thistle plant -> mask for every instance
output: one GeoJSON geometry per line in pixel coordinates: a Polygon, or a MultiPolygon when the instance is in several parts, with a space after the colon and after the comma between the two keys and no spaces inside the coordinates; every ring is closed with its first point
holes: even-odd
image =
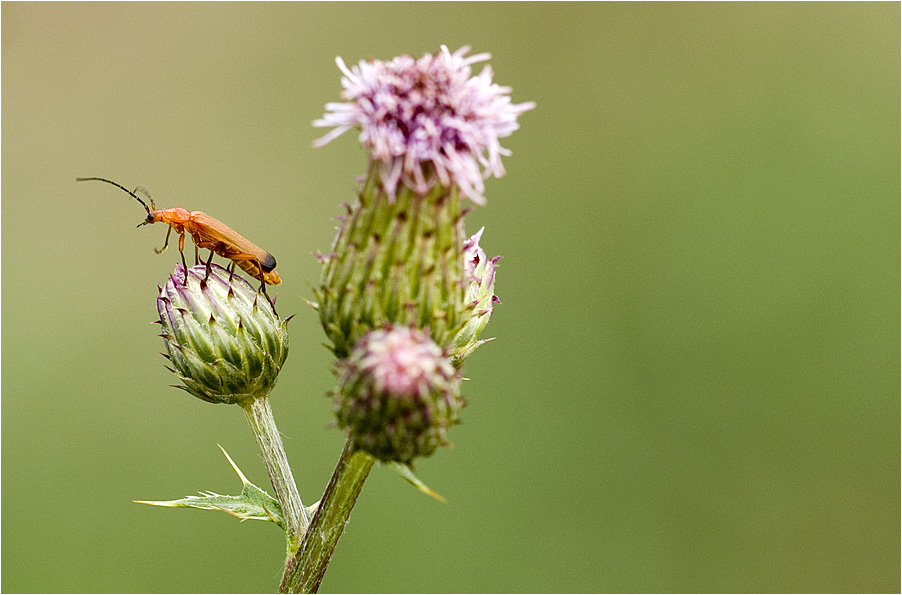
{"type": "Polygon", "coordinates": [[[469,55],[466,46],[452,53],[443,45],[437,54],[360,62],[350,68],[338,57],[342,88],[341,102],[326,104],[326,114],[313,125],[332,129],[314,144],[321,147],[354,128],[370,160],[354,202],[345,205],[331,250],[316,254],[324,266],[312,305],[317,312],[335,360],[336,387],[331,391],[337,427],[347,435],[347,442],[320,502],[308,508],[301,503],[268,399],[288,352],[287,321],[279,318],[270,301],[239,276],[210,263],[187,270],[180,266],[160,291],[157,302],[167,359],[186,392],[207,402],[240,405],[254,433],[276,496],[250,483],[229,457],[244,486],[237,497],[206,492],[179,500],[145,503],[166,506],[221,510],[242,518],[272,521],[286,532],[287,554],[279,592],[316,592],[364,482],[377,461],[384,464],[426,493],[440,498],[417,478],[412,465],[446,445],[466,403],[461,394],[461,366],[486,339],[480,337],[499,301],[494,292],[497,257],[488,258],[481,245],[484,228],[468,237],[464,219],[473,206],[486,204],[484,179],[504,175],[501,157],[510,153],[498,141],[518,129],[517,117],[535,104],[512,104],[509,89],[493,83],[489,65],[474,76],[472,66],[488,59],[488,54],[469,55]]]}
{"type": "Polygon", "coordinates": [[[281,320],[276,314],[272,303],[242,278],[213,263],[185,270],[180,264],[161,289],[157,301],[161,333],[167,353],[163,354],[174,366],[168,367],[183,383],[177,387],[206,402],[218,404],[236,404],[242,407],[256,439],[265,465],[277,496],[277,501],[249,482],[229,458],[245,487],[250,486],[252,493],[223,502],[226,497],[208,493],[202,498],[192,496],[182,500],[145,503],[163,506],[219,509],[244,519],[272,520],[286,532],[288,552],[295,551],[303,533],[309,523],[309,513],[303,506],[269,405],[269,396],[288,354],[287,320],[281,320]]]}

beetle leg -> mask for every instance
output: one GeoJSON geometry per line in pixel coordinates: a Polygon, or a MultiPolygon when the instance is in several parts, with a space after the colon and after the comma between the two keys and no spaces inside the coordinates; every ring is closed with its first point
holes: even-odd
{"type": "Polygon", "coordinates": [[[157,254],[162,254],[168,247],[168,243],[170,238],[171,232],[173,228],[170,226],[168,228],[166,236],[163,247],[160,249],[153,248],[157,254]]]}
{"type": "Polygon", "coordinates": [[[184,269],[185,275],[184,286],[187,286],[188,274],[188,268],[185,260],[184,253],[184,245],[185,237],[183,232],[179,236],[179,250],[184,269]]]}
{"type": "Polygon", "coordinates": [[[261,283],[261,285],[257,292],[261,292],[266,298],[268,302],[272,308],[274,315],[278,316],[275,306],[274,300],[269,297],[266,288],[266,284],[264,279],[264,275],[261,268],[260,270],[260,275],[258,279],[261,283]]]}
{"type": "Polygon", "coordinates": [[[180,252],[181,259],[183,264],[184,272],[185,275],[184,280],[183,286],[187,287],[188,273],[188,269],[183,252],[180,252]]]}
{"type": "Polygon", "coordinates": [[[257,257],[251,254],[243,253],[234,253],[228,255],[228,258],[232,260],[232,268],[236,264],[243,262],[254,262],[259,276],[255,276],[251,273],[252,276],[261,282],[261,285],[258,291],[263,293],[272,306],[275,314],[275,307],[266,290],[266,284],[263,269],[257,257]]]}
{"type": "Polygon", "coordinates": [[[206,263],[206,274],[204,280],[204,284],[206,284],[206,282],[209,277],[211,270],[211,266],[212,260],[214,253],[214,252],[211,248],[210,253],[210,255],[206,263]]]}
{"type": "Polygon", "coordinates": [[[272,308],[274,315],[278,316],[275,306],[275,302],[268,295],[266,289],[266,285],[262,278],[262,272],[261,275],[261,285],[258,291],[262,292],[265,297],[272,308]]]}

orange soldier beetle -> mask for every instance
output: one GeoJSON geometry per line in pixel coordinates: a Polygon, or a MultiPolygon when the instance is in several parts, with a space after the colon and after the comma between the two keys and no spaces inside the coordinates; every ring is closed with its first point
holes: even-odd
{"type": "Polygon", "coordinates": [[[159,222],[166,223],[169,227],[163,247],[154,251],[161,255],[167,248],[171,233],[174,228],[179,235],[179,250],[186,273],[188,269],[184,255],[185,232],[190,234],[195,244],[195,263],[201,262],[198,253],[199,248],[211,250],[207,265],[208,269],[214,253],[232,261],[232,268],[236,264],[253,277],[261,282],[260,290],[266,295],[266,284],[278,285],[282,281],[275,270],[276,260],[272,255],[254,244],[221,222],[200,211],[190,212],[183,208],[157,209],[149,194],[143,191],[150,201],[150,207],[134,193],[141,190],[139,186],[134,192],[113,181],[97,177],[76,178],[76,181],[102,181],[118,187],[140,202],[147,212],[147,218],[136,227],[159,222]]]}

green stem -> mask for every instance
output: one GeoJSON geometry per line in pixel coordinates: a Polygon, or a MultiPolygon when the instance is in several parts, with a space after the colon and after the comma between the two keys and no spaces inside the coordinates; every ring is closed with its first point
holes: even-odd
{"type": "Polygon", "coordinates": [[[310,522],[298,492],[282,443],[281,438],[273,417],[268,397],[252,399],[243,408],[256,440],[265,466],[279,502],[286,525],[286,531],[290,551],[295,552],[310,522]]]}
{"type": "Polygon", "coordinates": [[[295,556],[288,561],[278,593],[316,593],[319,587],[332,556],[335,547],[348,521],[351,511],[366,479],[376,459],[364,452],[352,450],[350,440],[345,446],[340,458],[299,550],[295,556]]]}

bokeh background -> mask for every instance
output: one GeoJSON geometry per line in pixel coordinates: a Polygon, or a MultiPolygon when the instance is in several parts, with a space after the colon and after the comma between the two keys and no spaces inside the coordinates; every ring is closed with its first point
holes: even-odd
{"type": "Polygon", "coordinates": [[[329,248],[340,202],[351,200],[367,159],[351,133],[321,150],[310,146],[323,132],[310,124],[340,92],[336,55],[348,62],[471,45],[474,52],[491,52],[496,82],[513,87],[514,102],[537,101],[508,146],[507,177],[488,182],[488,204],[467,218],[470,232],[484,225],[486,252],[503,255],[495,289],[503,300],[486,332],[498,338],[468,359],[465,422],[450,434],[455,446],[419,464],[420,477],[450,501],[444,506],[418,493],[387,468],[373,471],[323,584],[322,592],[900,591],[900,9],[898,4],[280,4],[3,3],[2,10],[2,590],[8,592],[272,592],[278,584],[284,544],[278,528],[210,512],[151,508],[131,500],[175,498],[205,490],[234,494],[240,485],[215,444],[222,444],[254,483],[269,485],[240,409],[208,405],[170,387],[154,320],[156,289],[179,259],[175,250],[156,256],[166,231],[160,226],[136,229],[144,210],[111,186],[74,183],[75,176],[103,176],[149,189],[158,205],[210,212],[277,256],[283,283],[278,289],[280,313],[298,313],[291,326],[292,350],[272,402],[305,502],[318,500],[344,442],[330,418],[331,359],[314,313],[304,303],[320,273],[312,252],[329,248]]]}

